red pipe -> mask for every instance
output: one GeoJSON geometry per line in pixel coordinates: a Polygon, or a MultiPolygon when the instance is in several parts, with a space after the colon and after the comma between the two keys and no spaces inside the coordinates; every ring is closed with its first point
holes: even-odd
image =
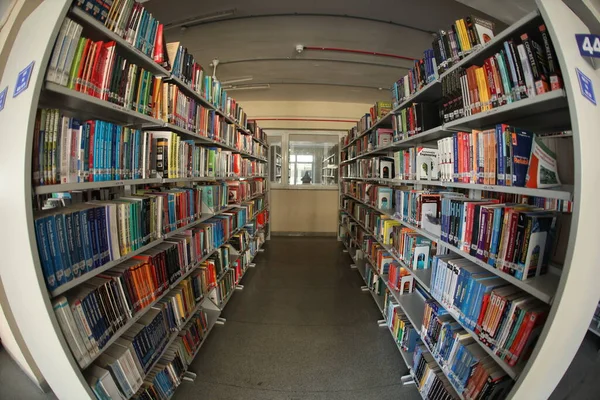
{"type": "Polygon", "coordinates": [[[313,50],[326,51],[343,52],[359,54],[372,55],[377,56],[394,58],[414,61],[419,59],[417,59],[410,57],[386,53],[377,52],[361,50],[347,49],[343,48],[327,47],[307,46],[303,46],[304,50],[313,50]]]}
{"type": "Polygon", "coordinates": [[[355,123],[356,121],[357,120],[352,120],[330,119],[308,118],[253,118],[253,120],[268,121],[305,121],[326,122],[342,122],[346,123],[348,122],[355,123]]]}

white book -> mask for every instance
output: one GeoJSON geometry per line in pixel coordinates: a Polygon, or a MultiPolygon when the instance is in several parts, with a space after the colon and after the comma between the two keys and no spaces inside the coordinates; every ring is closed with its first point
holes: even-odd
{"type": "Polygon", "coordinates": [[[59,145],[60,163],[59,173],[60,177],[60,183],[65,184],[70,182],[69,175],[70,163],[71,141],[71,137],[72,133],[70,127],[71,119],[67,117],[63,116],[60,122],[60,141],[59,145]]]}
{"type": "Polygon", "coordinates": [[[60,56],[62,51],[66,51],[67,39],[67,32],[73,22],[73,21],[66,17],[62,25],[56,40],[52,54],[50,64],[49,64],[46,76],[46,80],[52,82],[59,83],[57,72],[59,63],[60,56]]]}
{"type": "Polygon", "coordinates": [[[59,323],[69,346],[79,365],[82,366],[90,362],[89,354],[86,349],[82,338],[76,325],[68,302],[65,296],[61,296],[52,304],[59,323]]]}
{"type": "Polygon", "coordinates": [[[74,21],[70,20],[70,23],[67,29],[61,50],[56,69],[55,82],[59,84],[62,84],[65,68],[69,69],[66,73],[68,80],[68,75],[70,70],[70,66],[66,67],[66,62],[70,47],[72,43],[73,37],[78,25],[74,21]]]}
{"type": "Polygon", "coordinates": [[[61,68],[60,84],[64,86],[68,84],[70,72],[76,50],[77,49],[82,30],[83,29],[81,25],[73,23],[73,29],[71,29],[69,40],[69,46],[65,58],[64,63],[61,68]]]}
{"type": "Polygon", "coordinates": [[[108,354],[110,349],[106,349],[97,359],[97,363],[100,367],[111,370],[118,384],[126,398],[131,398],[135,393],[131,384],[126,375],[124,366],[122,362],[118,359],[108,354]]]}
{"type": "MultiPolygon", "coordinates": [[[[90,345],[88,348],[89,353],[93,356],[99,352],[99,348],[87,319],[85,315],[81,302],[78,298],[71,307],[73,313],[76,318],[75,320],[80,323],[80,329],[81,335],[85,342],[86,337],[90,345]]],[[[87,342],[86,345],[87,348],[87,342]]]]}
{"type": "Polygon", "coordinates": [[[534,79],[528,57],[525,48],[523,44],[518,44],[517,49],[521,63],[522,67],[527,90],[528,97],[533,97],[536,95],[534,79]]]}
{"type": "Polygon", "coordinates": [[[94,381],[96,379],[104,390],[109,396],[113,400],[127,400],[120,391],[117,386],[114,380],[108,370],[92,364],[86,371],[87,378],[89,383],[94,381]]]}

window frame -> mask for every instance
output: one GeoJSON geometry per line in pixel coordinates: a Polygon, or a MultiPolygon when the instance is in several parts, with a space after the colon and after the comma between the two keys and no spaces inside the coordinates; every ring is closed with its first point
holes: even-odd
{"type": "MultiPolygon", "coordinates": [[[[345,135],[346,131],[299,130],[291,130],[268,130],[269,158],[270,161],[271,145],[274,144],[281,145],[282,161],[282,172],[281,183],[269,181],[270,188],[276,190],[339,190],[339,178],[338,183],[330,184],[311,184],[307,185],[301,184],[289,184],[290,164],[290,156],[289,152],[290,136],[297,135],[320,135],[331,136],[331,141],[338,144],[338,155],[337,159],[339,160],[340,139],[345,135]]],[[[313,169],[321,166],[321,163],[313,157],[313,169]]],[[[307,162],[302,162],[294,161],[294,165],[303,164],[310,164],[307,162]]]]}

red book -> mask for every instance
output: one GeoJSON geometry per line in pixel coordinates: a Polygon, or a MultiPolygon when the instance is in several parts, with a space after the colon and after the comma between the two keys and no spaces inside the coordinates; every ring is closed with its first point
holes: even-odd
{"type": "Polygon", "coordinates": [[[497,97],[497,93],[494,81],[493,70],[491,64],[490,58],[485,60],[484,67],[486,81],[487,83],[489,96],[492,107],[497,107],[498,105],[497,97]]]}
{"type": "Polygon", "coordinates": [[[98,90],[97,86],[99,81],[100,60],[104,60],[104,56],[101,54],[105,54],[106,52],[102,41],[99,41],[94,44],[95,49],[93,55],[93,60],[90,60],[91,64],[88,81],[88,84],[86,93],[92,96],[97,97],[98,90]]]}
{"type": "Polygon", "coordinates": [[[157,28],[156,37],[156,42],[155,42],[153,58],[154,62],[161,64],[164,62],[164,58],[163,45],[164,44],[163,29],[164,29],[163,24],[159,24],[157,28]]]}
{"type": "Polygon", "coordinates": [[[513,342],[509,351],[511,355],[507,363],[511,366],[515,366],[522,352],[525,347],[526,343],[530,342],[530,336],[534,328],[543,323],[545,319],[546,311],[538,309],[534,310],[528,311],[522,323],[516,338],[513,342]]]}

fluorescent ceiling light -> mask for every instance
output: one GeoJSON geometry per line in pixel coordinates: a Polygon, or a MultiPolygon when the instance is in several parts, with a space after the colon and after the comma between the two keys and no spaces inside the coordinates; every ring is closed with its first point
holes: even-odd
{"type": "Polygon", "coordinates": [[[270,89],[270,85],[268,84],[256,84],[258,85],[238,86],[233,86],[229,88],[224,88],[225,90],[229,92],[234,91],[245,90],[266,89],[270,89]]]}
{"type": "Polygon", "coordinates": [[[244,82],[253,80],[253,77],[251,76],[246,76],[248,77],[243,77],[235,78],[227,80],[221,81],[221,84],[224,85],[231,85],[229,84],[244,82]]]}
{"type": "Polygon", "coordinates": [[[164,28],[165,30],[174,28],[178,27],[187,28],[205,22],[223,18],[234,15],[237,9],[228,9],[230,10],[225,10],[203,15],[190,18],[165,24],[164,28]]]}

